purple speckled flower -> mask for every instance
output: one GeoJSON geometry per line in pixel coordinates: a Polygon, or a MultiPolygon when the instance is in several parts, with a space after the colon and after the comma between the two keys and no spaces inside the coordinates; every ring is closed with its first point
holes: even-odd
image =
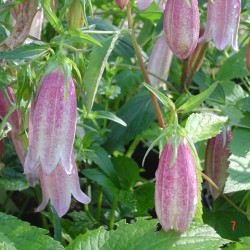
{"type": "Polygon", "coordinates": [[[159,165],[156,174],[155,206],[157,215],[163,229],[166,231],[174,229],[182,233],[188,228],[194,216],[197,204],[198,186],[196,174],[196,166],[192,154],[188,145],[185,139],[173,135],[165,146],[161,155],[159,165]],[[176,156],[174,153],[176,149],[176,156]]]}
{"type": "MultiPolygon", "coordinates": [[[[152,2],[153,2],[153,0],[138,0],[136,1],[138,9],[140,10],[144,10],[148,8],[152,2]]],[[[166,0],[155,0],[154,1],[162,11],[164,10],[165,6],[166,0]]]]}
{"type": "Polygon", "coordinates": [[[206,41],[213,40],[217,49],[222,50],[228,45],[231,45],[234,50],[238,51],[238,44],[237,40],[238,34],[238,30],[240,18],[241,6],[241,0],[217,0],[213,2],[208,0],[207,20],[207,24],[204,35],[199,39],[199,42],[206,40],[206,41]]]}
{"type": "Polygon", "coordinates": [[[74,157],[72,152],[72,157],[71,161],[73,165],[71,174],[66,174],[63,168],[59,163],[57,166],[51,173],[47,175],[40,167],[40,179],[42,190],[43,198],[41,203],[36,210],[38,212],[45,208],[50,199],[51,204],[55,209],[60,217],[66,214],[70,206],[71,198],[71,193],[75,198],[75,199],[82,203],[86,204],[90,202],[90,198],[81,191],[79,181],[78,173],[76,168],[75,161],[74,157]]]}
{"type": "Polygon", "coordinates": [[[44,173],[49,174],[56,168],[59,163],[62,166],[66,173],[71,174],[73,165],[71,162],[71,157],[76,127],[77,112],[76,107],[76,95],[73,80],[70,78],[68,86],[67,96],[65,96],[65,79],[63,71],[60,69],[56,69],[48,74],[43,80],[35,105],[31,119],[32,119],[30,131],[30,135],[28,152],[24,166],[25,173],[31,173],[39,166],[43,169],[44,173]]]}
{"type": "MultiPolygon", "coordinates": [[[[228,176],[227,170],[229,166],[229,163],[228,158],[229,158],[231,154],[228,147],[231,141],[231,137],[232,137],[230,129],[229,131],[228,129],[225,135],[225,139],[223,133],[221,133],[214,137],[208,140],[206,149],[205,160],[205,172],[208,177],[212,179],[215,184],[221,189],[224,187],[226,180],[228,176]]],[[[218,198],[220,194],[217,190],[210,185],[209,184],[209,189],[213,198],[214,199],[218,198]]]]}
{"type": "MultiPolygon", "coordinates": [[[[153,46],[151,54],[149,58],[148,69],[149,72],[153,73],[157,76],[164,80],[168,79],[167,78],[172,59],[172,52],[169,48],[167,44],[164,36],[160,36],[157,40],[154,46],[153,46]]],[[[158,88],[162,86],[163,86],[162,81],[152,75],[149,75],[150,81],[153,87],[158,88]]]]}
{"type": "Polygon", "coordinates": [[[191,55],[195,49],[198,41],[199,35],[200,21],[199,17],[198,0],[189,0],[190,6],[183,0],[167,0],[165,7],[164,16],[164,24],[163,22],[164,31],[167,43],[169,47],[175,55],[181,59],[185,59],[191,55]]]}

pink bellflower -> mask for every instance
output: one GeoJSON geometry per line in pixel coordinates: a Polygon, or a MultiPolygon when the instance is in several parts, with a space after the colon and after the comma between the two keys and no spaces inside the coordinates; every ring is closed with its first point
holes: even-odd
{"type": "Polygon", "coordinates": [[[194,51],[197,45],[198,40],[199,36],[200,22],[199,14],[198,1],[196,0],[189,0],[190,5],[184,0],[167,0],[165,7],[164,14],[164,19],[163,26],[166,40],[169,47],[176,56],[181,59],[185,59],[189,57],[194,51]]]}
{"type": "Polygon", "coordinates": [[[207,25],[205,31],[203,35],[199,40],[199,42],[204,41],[208,41],[212,39],[214,41],[215,47],[219,50],[223,50],[227,45],[231,45],[234,50],[238,51],[238,41],[237,43],[238,35],[238,30],[240,18],[241,6],[241,0],[214,0],[213,2],[208,0],[207,15],[207,25]]]}
{"type": "Polygon", "coordinates": [[[67,174],[71,174],[72,170],[71,156],[73,148],[73,144],[76,128],[77,111],[76,104],[76,95],[74,85],[72,78],[69,78],[67,94],[65,98],[65,77],[63,72],[64,71],[58,68],[48,74],[42,82],[37,99],[35,100],[33,113],[31,116],[32,122],[29,123],[31,124],[28,152],[27,156],[25,160],[24,169],[25,173],[31,173],[38,167],[42,168],[45,174],[49,174],[60,164],[67,174]]]}

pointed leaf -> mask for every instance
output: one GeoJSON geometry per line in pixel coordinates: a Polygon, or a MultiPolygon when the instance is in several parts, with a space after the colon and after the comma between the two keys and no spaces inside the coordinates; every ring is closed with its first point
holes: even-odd
{"type": "Polygon", "coordinates": [[[116,42],[120,35],[120,33],[118,33],[101,42],[103,47],[95,47],[92,52],[91,51],[89,65],[86,72],[85,71],[84,83],[86,94],[86,100],[87,112],[89,113],[92,107],[97,90],[104,70],[105,66],[112,51],[114,47],[116,42]]]}

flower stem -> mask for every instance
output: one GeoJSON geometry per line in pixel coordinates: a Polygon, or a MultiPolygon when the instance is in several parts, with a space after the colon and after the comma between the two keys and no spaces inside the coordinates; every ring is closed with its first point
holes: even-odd
{"type": "Polygon", "coordinates": [[[245,215],[250,216],[250,214],[249,214],[243,210],[239,207],[225,195],[224,195],[222,190],[210,179],[207,175],[202,172],[202,175],[205,180],[209,183],[209,185],[213,186],[221,195],[227,202],[231,205],[239,212],[245,215]]]}
{"type": "MultiPolygon", "coordinates": [[[[144,64],[140,50],[136,39],[135,32],[133,25],[133,20],[131,12],[131,7],[130,2],[128,2],[127,7],[127,12],[128,24],[130,31],[131,29],[131,34],[132,44],[137,58],[139,62],[142,73],[145,81],[148,85],[152,86],[147,72],[146,68],[144,64]]],[[[160,127],[163,128],[165,127],[164,121],[162,116],[161,111],[156,97],[151,91],[150,94],[152,101],[157,117],[158,122],[160,127]]]]}
{"type": "Polygon", "coordinates": [[[109,228],[111,231],[114,227],[115,219],[115,212],[117,205],[118,200],[116,194],[113,198],[111,209],[111,213],[110,217],[109,228]]]}
{"type": "Polygon", "coordinates": [[[100,224],[101,215],[102,205],[103,194],[103,190],[102,187],[98,195],[97,206],[97,211],[96,220],[99,226],[100,224]]]}

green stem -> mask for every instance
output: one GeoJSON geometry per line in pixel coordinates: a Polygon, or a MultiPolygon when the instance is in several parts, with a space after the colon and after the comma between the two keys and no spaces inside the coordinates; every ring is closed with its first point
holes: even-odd
{"type": "Polygon", "coordinates": [[[205,180],[218,191],[223,198],[231,205],[239,212],[245,215],[250,216],[250,214],[247,213],[239,207],[225,195],[224,195],[222,190],[210,179],[207,175],[202,172],[202,175],[205,180]]]}
{"type": "MultiPolygon", "coordinates": [[[[150,80],[145,66],[143,61],[142,56],[137,43],[135,32],[133,25],[133,20],[131,10],[130,0],[127,5],[127,10],[128,26],[131,31],[131,34],[132,44],[141,68],[142,73],[145,81],[148,85],[152,86],[150,80]]],[[[150,94],[152,101],[157,117],[158,122],[160,127],[163,128],[165,127],[164,121],[162,116],[161,111],[156,97],[151,91],[150,94]]]]}
{"type": "Polygon", "coordinates": [[[111,212],[109,225],[109,229],[112,230],[114,228],[115,218],[115,211],[117,206],[117,202],[118,202],[117,196],[114,196],[113,199],[111,208],[111,212]]]}
{"type": "Polygon", "coordinates": [[[11,114],[15,111],[16,107],[15,106],[11,106],[8,111],[6,115],[3,117],[2,116],[2,120],[0,124],[0,140],[2,136],[2,132],[4,129],[4,127],[7,122],[7,121],[11,114]]]}
{"type": "Polygon", "coordinates": [[[141,136],[139,135],[138,134],[132,143],[127,151],[125,156],[130,158],[132,155],[136,147],[140,141],[141,140],[141,136]]]}
{"type": "Polygon", "coordinates": [[[103,191],[103,190],[101,187],[101,189],[98,196],[97,205],[97,212],[96,219],[99,226],[100,224],[101,215],[102,207],[103,191]]]}

